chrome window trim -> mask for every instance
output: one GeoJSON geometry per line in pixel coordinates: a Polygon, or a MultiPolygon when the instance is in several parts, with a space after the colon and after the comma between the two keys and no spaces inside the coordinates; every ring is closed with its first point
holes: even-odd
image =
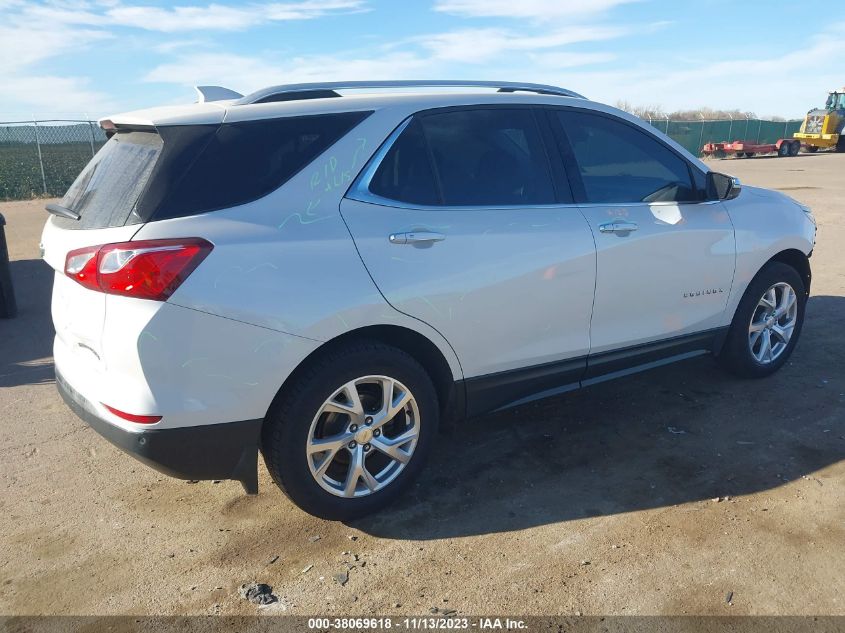
{"type": "Polygon", "coordinates": [[[378,168],[398,138],[407,127],[413,119],[413,114],[402,121],[397,128],[392,131],[379,148],[373,155],[347,191],[345,197],[364,202],[375,200],[391,201],[390,199],[379,196],[370,192],[369,187],[372,180],[378,168]]]}
{"type": "Polygon", "coordinates": [[[622,207],[645,206],[678,206],[701,205],[712,205],[720,202],[720,200],[705,200],[701,201],[682,201],[678,202],[674,201],[638,202],[615,202],[587,203],[583,203],[572,205],[584,208],[601,207],[622,207]]]}
{"type": "Polygon", "coordinates": [[[707,205],[721,202],[716,200],[675,202],[671,201],[646,202],[564,203],[509,205],[427,205],[413,204],[383,197],[371,192],[369,186],[378,168],[398,138],[413,120],[413,114],[402,121],[385,140],[353,182],[343,198],[385,207],[411,210],[432,211],[465,211],[523,209],[544,209],[614,207],[654,206],[707,205]]]}

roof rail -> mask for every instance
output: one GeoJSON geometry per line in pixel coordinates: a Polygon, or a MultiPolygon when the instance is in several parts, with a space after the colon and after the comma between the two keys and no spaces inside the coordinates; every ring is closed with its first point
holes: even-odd
{"type": "Polygon", "coordinates": [[[548,85],[516,82],[448,80],[395,80],[391,81],[360,81],[288,84],[268,87],[249,94],[235,102],[238,105],[315,98],[320,98],[340,96],[334,91],[350,89],[371,89],[421,88],[434,87],[442,88],[461,87],[473,87],[497,89],[501,92],[514,92],[519,91],[532,92],[545,95],[554,95],[581,98],[586,98],[579,94],[563,88],[548,85]]]}

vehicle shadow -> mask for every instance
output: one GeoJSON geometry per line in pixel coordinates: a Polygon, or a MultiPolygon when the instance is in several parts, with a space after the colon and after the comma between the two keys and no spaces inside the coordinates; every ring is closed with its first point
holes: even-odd
{"type": "Polygon", "coordinates": [[[742,380],[723,373],[708,356],[474,420],[441,437],[433,459],[412,492],[386,512],[354,523],[355,527],[379,537],[425,540],[514,531],[539,525],[744,495],[771,489],[845,459],[845,373],[836,369],[845,366],[845,348],[839,328],[845,297],[821,296],[810,298],[803,336],[790,362],[774,376],[759,380],[742,380]]]}
{"type": "Polygon", "coordinates": [[[13,387],[18,385],[48,383],[54,380],[52,353],[54,331],[50,313],[53,273],[52,269],[40,259],[10,261],[10,268],[18,310],[17,317],[10,319],[0,319],[0,387],[13,387]]]}

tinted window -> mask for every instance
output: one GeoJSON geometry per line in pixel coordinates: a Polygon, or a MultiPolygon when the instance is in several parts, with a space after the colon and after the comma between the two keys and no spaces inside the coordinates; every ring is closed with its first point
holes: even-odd
{"type": "Polygon", "coordinates": [[[372,193],[389,199],[412,204],[435,205],[439,203],[439,197],[419,120],[413,120],[404,130],[390,148],[372,178],[369,188],[372,193]]]}
{"type": "Polygon", "coordinates": [[[441,190],[442,202],[447,205],[483,205],[488,206],[513,205],[554,204],[555,198],[548,162],[533,113],[527,109],[480,109],[455,111],[421,116],[421,121],[430,149],[441,190]]]}
{"type": "Polygon", "coordinates": [[[77,212],[81,217],[79,221],[58,217],[53,220],[63,228],[78,229],[90,229],[125,225],[148,181],[162,149],[162,138],[154,132],[126,132],[113,135],[88,164],[69,188],[60,204],[77,212]]]}
{"type": "Polygon", "coordinates": [[[666,201],[684,202],[700,199],[693,188],[687,163],[659,141],[629,124],[603,116],[572,111],[558,111],[558,115],[572,147],[589,203],[651,202],[666,201]]]}
{"type": "MultiPolygon", "coordinates": [[[[191,153],[190,158],[196,157],[190,164],[183,178],[177,181],[172,180],[173,174],[165,174],[167,195],[157,196],[163,200],[154,214],[154,219],[183,216],[243,204],[264,196],[281,186],[369,114],[369,111],[312,116],[294,117],[233,123],[220,125],[198,154],[191,153]]],[[[189,162],[174,158],[174,163],[189,162]]],[[[187,144],[196,151],[195,142],[187,144]]]]}

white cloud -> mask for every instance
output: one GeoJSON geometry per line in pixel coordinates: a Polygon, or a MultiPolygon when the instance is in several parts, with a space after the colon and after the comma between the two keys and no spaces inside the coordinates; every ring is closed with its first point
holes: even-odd
{"type": "MultiPolygon", "coordinates": [[[[84,50],[93,45],[116,39],[115,27],[157,32],[224,31],[243,30],[260,24],[284,21],[313,19],[333,13],[346,13],[366,10],[366,0],[303,0],[288,2],[255,3],[233,6],[213,2],[207,5],[158,7],[125,3],[120,0],[101,0],[97,2],[82,0],[58,0],[42,3],[19,0],[0,0],[0,84],[4,88],[0,96],[0,110],[5,118],[11,115],[29,116],[33,112],[90,113],[94,115],[119,108],[112,97],[95,88],[86,76],[59,76],[54,72],[44,72],[41,68],[48,61],[84,50]]],[[[201,45],[197,40],[174,40],[150,44],[150,48],[162,55],[201,45]]],[[[221,55],[217,64],[222,69],[242,62],[240,58],[221,55]]],[[[124,45],[133,36],[121,33],[124,45]]]]}
{"type": "MultiPolygon", "coordinates": [[[[578,53],[565,49],[570,45],[583,42],[596,42],[624,36],[637,27],[606,25],[579,25],[565,28],[545,29],[478,28],[420,35],[388,43],[362,51],[341,51],[328,55],[311,55],[288,58],[274,57],[271,52],[264,57],[232,55],[217,53],[185,53],[166,63],[156,66],[143,77],[146,81],[178,84],[186,86],[207,83],[226,86],[244,92],[275,83],[368,79],[401,79],[415,77],[449,77],[471,75],[502,79],[504,75],[493,62],[518,60],[548,69],[568,68],[605,62],[614,57],[604,52],[578,53]]],[[[514,72],[510,77],[522,78],[522,72],[514,72]]]]}
{"type": "Polygon", "coordinates": [[[374,57],[338,56],[321,55],[296,57],[286,61],[272,60],[264,58],[210,53],[182,55],[172,62],[156,66],[144,77],[145,81],[171,83],[187,86],[202,84],[222,85],[246,93],[273,84],[340,80],[389,79],[408,78],[424,72],[429,65],[425,60],[411,53],[395,52],[374,57]]]}
{"type": "Polygon", "coordinates": [[[103,92],[91,88],[87,79],[83,77],[63,76],[38,71],[39,64],[54,58],[71,54],[96,43],[110,39],[112,35],[105,31],[39,21],[25,20],[13,14],[4,18],[0,31],[0,84],[3,88],[0,94],[0,110],[5,118],[9,115],[28,115],[34,112],[56,112],[73,113],[78,116],[100,105],[106,107],[114,103],[103,92]]]}
{"type": "Polygon", "coordinates": [[[238,31],[262,24],[275,22],[314,19],[333,13],[345,13],[365,10],[365,0],[305,0],[297,2],[277,3],[257,3],[235,6],[213,3],[201,6],[180,6],[162,7],[116,3],[107,5],[103,11],[95,11],[86,3],[79,3],[76,7],[51,4],[27,5],[22,13],[34,19],[66,24],[129,27],[148,31],[175,32],[210,30],[219,31],[238,31]]]}
{"type": "Polygon", "coordinates": [[[522,18],[541,20],[546,18],[577,17],[602,13],[610,10],[620,5],[638,1],[639,0],[437,0],[434,9],[441,12],[468,17],[489,17],[522,18]]]}
{"type": "Polygon", "coordinates": [[[561,52],[530,53],[529,58],[535,66],[541,67],[549,71],[565,68],[570,68],[586,66],[610,62],[617,58],[615,54],[601,52],[593,53],[561,52]]]}
{"type": "Polygon", "coordinates": [[[13,22],[10,26],[0,25],[0,75],[20,69],[50,58],[67,54],[96,42],[112,38],[109,33],[97,30],[72,28],[62,25],[51,26],[37,23],[25,24],[13,22]]]}
{"type": "Polygon", "coordinates": [[[95,116],[101,112],[111,111],[117,107],[114,101],[107,95],[90,87],[90,80],[82,77],[62,77],[51,75],[0,75],[4,91],[15,96],[15,103],[7,103],[4,99],[0,101],[0,115],[4,118],[10,116],[16,119],[45,118],[53,116],[60,117],[80,118],[86,116],[95,116]]]}
{"type": "Polygon", "coordinates": [[[178,50],[191,49],[198,49],[208,45],[208,41],[201,39],[192,39],[174,40],[170,40],[153,45],[153,49],[157,52],[163,54],[170,54],[178,50]]]}
{"type": "Polygon", "coordinates": [[[656,105],[668,111],[695,108],[703,106],[756,112],[760,116],[775,115],[800,118],[812,107],[821,107],[828,91],[845,83],[839,68],[830,65],[830,60],[845,57],[845,23],[831,25],[823,34],[807,37],[796,49],[778,56],[763,58],[740,58],[716,61],[705,59],[668,59],[665,64],[645,66],[632,65],[610,71],[587,72],[580,70],[557,76],[540,69],[531,69],[526,80],[559,82],[595,100],[610,103],[622,100],[641,105],[656,105]]]}
{"type": "Polygon", "coordinates": [[[510,52],[518,52],[557,48],[577,43],[606,40],[620,37],[629,32],[628,28],[613,26],[577,26],[563,29],[535,33],[528,31],[520,32],[501,28],[469,29],[419,36],[406,41],[418,43],[432,56],[437,59],[469,63],[480,63],[510,52]]]}

